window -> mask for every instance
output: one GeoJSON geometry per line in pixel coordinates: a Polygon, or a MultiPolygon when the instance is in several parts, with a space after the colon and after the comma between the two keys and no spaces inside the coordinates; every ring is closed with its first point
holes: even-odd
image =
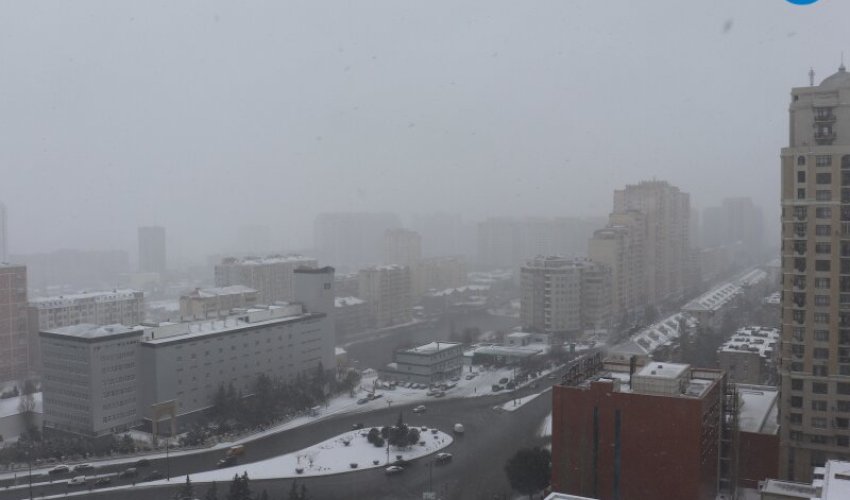
{"type": "Polygon", "coordinates": [[[831,166],[832,162],[832,157],[829,155],[817,155],[816,158],[816,166],[819,167],[826,167],[831,166]]]}
{"type": "Polygon", "coordinates": [[[837,383],[836,386],[836,390],[837,394],[846,395],[850,395],[850,383],[837,383]]]}
{"type": "Polygon", "coordinates": [[[812,371],[812,375],[815,376],[820,377],[824,377],[828,376],[828,370],[827,366],[823,365],[814,365],[812,371]]]}
{"type": "Polygon", "coordinates": [[[816,295],[814,298],[814,302],[816,306],[829,306],[830,300],[828,299],[830,299],[828,295],[816,295]]]}
{"type": "Polygon", "coordinates": [[[829,349],[827,348],[815,348],[813,351],[813,355],[814,359],[817,359],[824,360],[829,358],[829,349]]]}
{"type": "Polygon", "coordinates": [[[827,436],[819,435],[811,435],[810,438],[811,443],[818,444],[825,444],[829,441],[827,436]]]}
{"type": "Polygon", "coordinates": [[[803,406],[803,397],[801,396],[793,396],[791,397],[790,406],[793,408],[802,408],[803,406]]]}
{"type": "Polygon", "coordinates": [[[826,218],[830,218],[831,216],[831,207],[818,207],[820,208],[816,208],[816,218],[824,219],[826,218]]]}
{"type": "Polygon", "coordinates": [[[797,190],[797,199],[801,199],[802,200],[806,198],[805,191],[805,189],[801,188],[797,190]]]}
{"type": "Polygon", "coordinates": [[[815,265],[815,270],[818,271],[826,272],[830,271],[831,266],[831,262],[828,260],[816,260],[815,265]]]}
{"type": "Polygon", "coordinates": [[[819,201],[831,201],[831,190],[816,190],[816,200],[819,201]]]}
{"type": "Polygon", "coordinates": [[[789,415],[789,420],[791,424],[795,424],[800,425],[802,424],[802,414],[796,413],[792,413],[790,414],[789,415]]]}
{"type": "Polygon", "coordinates": [[[803,166],[806,164],[806,160],[804,156],[800,155],[802,156],[798,156],[797,161],[797,165],[799,166],[803,166]]]}
{"type": "Polygon", "coordinates": [[[811,403],[811,409],[814,411],[820,411],[824,412],[827,411],[827,401],[823,400],[812,400],[811,403]]]}
{"type": "Polygon", "coordinates": [[[827,383],[823,382],[813,382],[812,385],[812,393],[817,394],[827,394],[828,392],[828,387],[827,383]]]}
{"type": "Polygon", "coordinates": [[[815,289],[829,289],[830,287],[830,278],[815,278],[814,283],[814,285],[815,289]]]}
{"type": "Polygon", "coordinates": [[[803,380],[801,379],[792,379],[791,382],[791,389],[794,390],[803,390],[803,380]]]}
{"type": "Polygon", "coordinates": [[[816,227],[815,234],[818,236],[830,236],[831,234],[831,226],[829,225],[817,225],[816,227]]]}
{"type": "Polygon", "coordinates": [[[797,174],[797,182],[804,183],[805,183],[806,179],[806,175],[805,171],[798,171],[797,174]]]}
{"type": "Polygon", "coordinates": [[[819,184],[831,184],[831,173],[826,172],[824,173],[817,173],[816,176],[816,183],[819,184]]]}
{"type": "Polygon", "coordinates": [[[815,323],[820,324],[828,324],[829,322],[829,313],[819,312],[815,312],[813,316],[814,320],[815,323]]]}
{"type": "Polygon", "coordinates": [[[829,341],[829,331],[827,330],[815,330],[814,333],[814,337],[816,341],[827,342],[829,341]]]}
{"type": "Polygon", "coordinates": [[[827,418],[823,417],[812,417],[811,422],[812,427],[820,429],[824,429],[827,428],[827,418]]]}
{"type": "Polygon", "coordinates": [[[816,243],[815,246],[815,253],[822,254],[830,254],[831,252],[831,244],[827,242],[822,242],[820,243],[816,243]]]}

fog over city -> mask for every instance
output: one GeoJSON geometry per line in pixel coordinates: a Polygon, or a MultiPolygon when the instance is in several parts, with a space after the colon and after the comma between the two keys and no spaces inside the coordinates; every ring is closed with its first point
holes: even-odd
{"type": "MultiPolygon", "coordinates": [[[[778,149],[787,143],[788,88],[807,84],[810,65],[821,79],[835,71],[848,41],[843,26],[850,13],[850,3],[833,0],[807,10],[779,1],[664,1],[426,2],[110,2],[4,2],[0,8],[0,198],[8,208],[9,253],[45,252],[60,248],[136,250],[136,226],[157,224],[168,228],[169,259],[181,265],[233,247],[238,225],[269,225],[275,249],[310,248],[315,214],[331,211],[390,211],[402,215],[436,212],[460,213],[468,223],[493,215],[608,215],[613,188],[651,178],[664,179],[690,193],[695,208],[717,205],[726,196],[751,196],[770,222],[778,219],[778,149]]],[[[779,236],[776,223],[765,229],[771,243],[779,236]]]]}

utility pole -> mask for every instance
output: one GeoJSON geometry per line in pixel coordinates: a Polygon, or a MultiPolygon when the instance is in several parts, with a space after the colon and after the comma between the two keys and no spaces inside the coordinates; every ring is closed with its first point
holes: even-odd
{"type": "Polygon", "coordinates": [[[169,453],[170,435],[166,440],[166,464],[167,476],[167,480],[170,481],[170,468],[169,453]]]}
{"type": "Polygon", "coordinates": [[[33,498],[32,483],[32,460],[31,456],[32,452],[32,445],[30,442],[30,449],[27,454],[28,462],[28,472],[29,494],[30,500],[34,499],[33,498]]]}

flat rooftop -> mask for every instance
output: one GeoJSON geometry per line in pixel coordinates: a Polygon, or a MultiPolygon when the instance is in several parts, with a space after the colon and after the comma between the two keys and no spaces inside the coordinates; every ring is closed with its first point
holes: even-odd
{"type": "Polygon", "coordinates": [[[135,299],[137,295],[144,292],[133,289],[115,289],[107,291],[85,291],[72,294],[68,294],[30,299],[29,304],[38,307],[56,307],[70,304],[77,301],[88,300],[90,299],[96,302],[103,302],[117,300],[128,300],[135,299]]]}
{"type": "Polygon", "coordinates": [[[241,258],[225,258],[219,265],[263,265],[287,263],[311,263],[316,262],[316,258],[299,255],[287,255],[285,256],[251,257],[241,258]]]}
{"type": "Polygon", "coordinates": [[[343,307],[357,305],[366,303],[365,301],[359,298],[351,296],[346,296],[344,297],[335,297],[335,307],[343,307]]]}
{"type": "Polygon", "coordinates": [[[790,498],[797,498],[809,500],[812,499],[819,499],[817,488],[809,484],[784,481],[773,479],[767,479],[763,484],[760,491],[764,494],[783,495],[790,498]]]}
{"type": "Polygon", "coordinates": [[[738,384],[737,387],[741,402],[739,416],[739,430],[752,433],[776,434],[778,430],[778,388],[773,386],[738,384]]]}
{"type": "Polygon", "coordinates": [[[647,364],[637,372],[637,375],[644,377],[664,379],[673,379],[683,377],[690,368],[690,364],[666,363],[651,362],[647,364]]]}
{"type": "Polygon", "coordinates": [[[433,342],[407,349],[401,350],[398,352],[414,354],[432,354],[454,348],[461,345],[460,343],[452,342],[433,342]]]}
{"type": "Polygon", "coordinates": [[[773,354],[774,350],[779,346],[780,336],[779,329],[756,326],[751,326],[738,329],[733,336],[718,349],[719,352],[747,352],[758,353],[760,357],[766,358],[773,354]]]}
{"type": "Polygon", "coordinates": [[[826,463],[824,474],[823,485],[821,500],[845,500],[850,499],[850,462],[834,460],[831,460],[826,463]]]}
{"type": "Polygon", "coordinates": [[[102,326],[91,324],[79,324],[77,325],[67,326],[44,331],[44,333],[69,337],[80,339],[86,339],[90,340],[126,334],[134,332],[141,332],[141,327],[129,327],[119,324],[115,324],[102,326]]]}
{"type": "Polygon", "coordinates": [[[232,285],[228,286],[207,288],[202,288],[196,289],[188,293],[184,294],[184,297],[192,297],[209,298],[219,296],[236,295],[250,293],[259,293],[255,289],[242,285],[232,285]]]}
{"type": "Polygon", "coordinates": [[[504,346],[500,345],[482,346],[477,347],[468,352],[466,355],[483,354],[481,355],[500,356],[525,357],[531,357],[543,353],[544,351],[539,344],[526,346],[504,346]]]}

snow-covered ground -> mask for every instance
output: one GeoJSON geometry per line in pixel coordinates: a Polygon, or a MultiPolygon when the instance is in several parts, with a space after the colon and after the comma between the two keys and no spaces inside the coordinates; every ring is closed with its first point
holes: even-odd
{"type": "MultiPolygon", "coordinates": [[[[20,401],[21,396],[17,396],[12,398],[0,399],[0,418],[17,414],[19,413],[20,401]]],[[[42,392],[33,393],[33,397],[35,404],[34,413],[42,413],[42,392]]]]}
{"type": "MultiPolygon", "coordinates": [[[[349,431],[300,451],[257,462],[250,463],[193,474],[189,476],[193,483],[218,481],[226,483],[232,480],[234,475],[246,473],[250,479],[274,479],[319,476],[353,472],[387,466],[387,456],[386,447],[376,447],[368,442],[366,437],[369,428],[355,431],[349,431]]],[[[439,430],[435,433],[429,428],[421,427],[420,443],[405,449],[390,448],[389,461],[393,462],[400,457],[404,460],[413,460],[436,452],[450,445],[454,441],[451,436],[439,430]]],[[[185,479],[181,476],[168,481],[164,480],[146,482],[143,486],[174,485],[180,484],[185,479]]],[[[60,498],[91,493],[85,490],[75,493],[50,496],[43,498],[60,498]]],[[[129,489],[132,485],[101,489],[97,491],[119,491],[129,489]]]]}
{"type": "Polygon", "coordinates": [[[516,410],[545,393],[551,390],[551,388],[547,388],[542,392],[514,399],[503,404],[501,408],[506,411],[514,411],[516,410]]]}

